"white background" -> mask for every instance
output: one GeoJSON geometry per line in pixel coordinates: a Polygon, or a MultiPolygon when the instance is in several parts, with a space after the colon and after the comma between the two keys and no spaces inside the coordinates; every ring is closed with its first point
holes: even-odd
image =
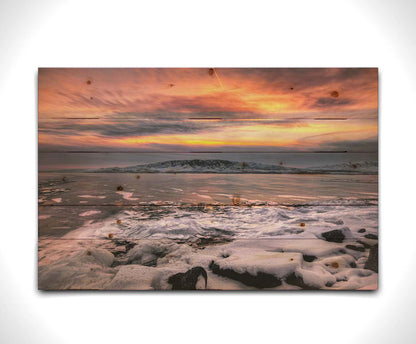
{"type": "Polygon", "coordinates": [[[415,235],[416,231],[414,161],[416,82],[416,2],[412,1],[237,1],[81,1],[2,1],[0,5],[0,106],[1,134],[0,301],[0,342],[5,343],[189,343],[378,343],[411,343],[416,341],[415,235]],[[193,293],[83,292],[49,293],[37,291],[37,146],[37,67],[67,67],[213,66],[292,67],[380,67],[380,234],[381,238],[380,287],[379,292],[323,292],[193,293]]]}

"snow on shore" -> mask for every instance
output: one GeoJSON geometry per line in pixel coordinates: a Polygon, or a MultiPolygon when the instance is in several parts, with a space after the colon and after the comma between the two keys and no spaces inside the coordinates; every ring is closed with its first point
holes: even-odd
{"type": "Polygon", "coordinates": [[[195,209],[172,207],[137,208],[122,211],[100,222],[87,221],[83,226],[68,233],[60,240],[44,237],[39,239],[39,289],[131,289],[139,290],[156,289],[172,289],[167,279],[177,273],[183,273],[196,266],[202,266],[208,273],[208,289],[236,290],[252,289],[373,289],[377,284],[377,269],[367,264],[371,249],[377,244],[377,206],[254,207],[229,207],[195,209]]]}

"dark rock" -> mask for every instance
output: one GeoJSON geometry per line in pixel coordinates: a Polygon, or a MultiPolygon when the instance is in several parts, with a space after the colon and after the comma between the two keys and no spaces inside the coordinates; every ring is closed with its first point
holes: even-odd
{"type": "Polygon", "coordinates": [[[322,237],[327,241],[332,242],[342,243],[345,238],[345,236],[342,230],[333,230],[326,232],[322,233],[322,237]]]}
{"type": "Polygon", "coordinates": [[[126,248],[126,253],[130,251],[132,248],[136,246],[136,244],[134,243],[129,242],[125,244],[126,248]]]}
{"type": "Polygon", "coordinates": [[[191,269],[184,273],[178,273],[169,277],[168,282],[170,284],[172,284],[172,290],[196,290],[196,286],[199,276],[202,276],[205,280],[205,289],[207,286],[207,274],[204,268],[199,266],[191,269]]]}
{"type": "Polygon", "coordinates": [[[142,262],[141,265],[147,266],[150,267],[157,267],[158,257],[154,257],[156,258],[153,258],[147,261],[142,262]]]}
{"type": "Polygon", "coordinates": [[[303,260],[307,262],[312,262],[317,259],[317,257],[313,255],[308,255],[304,254],[303,256],[303,260]]]}
{"type": "Polygon", "coordinates": [[[377,273],[378,273],[378,243],[370,248],[369,256],[367,261],[365,264],[364,268],[367,269],[371,270],[377,273]]]}
{"type": "Polygon", "coordinates": [[[142,265],[152,267],[156,267],[158,263],[158,259],[165,257],[168,252],[169,251],[165,248],[155,248],[151,250],[152,258],[146,261],[141,260],[140,263],[142,265]]]}
{"type": "Polygon", "coordinates": [[[317,288],[313,288],[305,284],[302,278],[294,273],[292,273],[286,277],[285,281],[289,284],[297,286],[303,289],[310,290],[317,290],[317,288]]]}
{"type": "Polygon", "coordinates": [[[111,267],[115,267],[121,265],[127,265],[128,263],[128,259],[125,257],[120,258],[115,256],[116,259],[113,262],[111,266],[111,267]]]}
{"type": "Polygon", "coordinates": [[[224,244],[233,241],[231,238],[225,237],[221,237],[217,236],[219,237],[203,237],[197,238],[197,239],[190,242],[189,243],[190,246],[203,249],[204,248],[208,246],[220,244],[224,244]]]}
{"type": "Polygon", "coordinates": [[[258,272],[255,276],[247,272],[239,273],[229,268],[222,269],[213,260],[208,267],[216,274],[220,276],[227,277],[237,281],[241,282],[246,285],[255,287],[260,289],[265,288],[271,288],[279,286],[282,284],[281,280],[274,275],[262,272],[258,272]]]}
{"type": "Polygon", "coordinates": [[[365,247],[361,246],[351,245],[346,245],[346,248],[349,249],[356,251],[363,252],[365,251],[365,247]]]}
{"type": "MultiPolygon", "coordinates": [[[[285,278],[286,283],[297,286],[305,290],[317,290],[321,289],[313,286],[311,286],[305,283],[301,276],[299,276],[295,273],[291,273],[285,278]]],[[[328,287],[332,286],[332,283],[327,283],[326,287],[327,286],[328,287]]]]}
{"type": "Polygon", "coordinates": [[[132,248],[136,246],[136,243],[125,240],[118,240],[114,243],[118,246],[125,246],[125,250],[127,254],[132,248]]]}
{"type": "Polygon", "coordinates": [[[126,254],[125,247],[124,250],[121,248],[124,248],[120,246],[115,249],[117,250],[112,250],[111,252],[116,258],[121,256],[125,256],[126,254]]]}
{"type": "Polygon", "coordinates": [[[358,233],[362,233],[366,232],[366,229],[364,228],[362,228],[358,230],[358,233]]]}
{"type": "Polygon", "coordinates": [[[364,235],[365,238],[370,239],[378,239],[378,236],[374,234],[369,233],[369,234],[364,235]]]}
{"type": "Polygon", "coordinates": [[[363,241],[359,240],[358,242],[357,240],[357,243],[362,244],[364,247],[365,248],[367,249],[371,247],[372,246],[367,243],[363,241]]]}
{"type": "Polygon", "coordinates": [[[351,262],[350,265],[351,268],[356,268],[357,266],[355,262],[351,262]]]}
{"type": "Polygon", "coordinates": [[[136,243],[125,240],[115,240],[113,243],[117,246],[115,247],[110,247],[108,248],[110,252],[114,255],[115,259],[112,265],[112,267],[114,267],[120,265],[125,265],[130,263],[127,256],[128,252],[135,246],[136,246],[136,243]]]}
{"type": "Polygon", "coordinates": [[[118,186],[117,186],[116,190],[119,191],[123,191],[124,188],[120,185],[118,186]]]}

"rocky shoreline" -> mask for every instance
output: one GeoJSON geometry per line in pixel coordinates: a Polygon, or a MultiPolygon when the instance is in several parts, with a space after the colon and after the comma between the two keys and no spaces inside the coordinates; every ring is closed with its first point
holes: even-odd
{"type": "MultiPolygon", "coordinates": [[[[215,238],[200,238],[184,242],[172,240],[138,240],[134,241],[114,239],[95,241],[95,247],[91,248],[91,243],[74,240],[70,242],[74,248],[56,262],[48,265],[44,260],[48,251],[47,247],[56,246],[57,243],[47,243],[48,239],[44,239],[44,246],[40,243],[39,276],[39,289],[48,290],[77,289],[144,290],[168,290],[173,288],[169,281],[174,275],[185,274],[197,267],[207,272],[207,290],[234,290],[255,289],[259,290],[300,289],[308,290],[329,289],[357,289],[361,288],[376,289],[378,274],[378,239],[374,236],[358,239],[346,239],[344,233],[331,231],[322,233],[322,239],[304,240],[297,239],[269,240],[234,240],[215,238]]],[[[195,289],[186,287],[178,289],[195,289]]]]}

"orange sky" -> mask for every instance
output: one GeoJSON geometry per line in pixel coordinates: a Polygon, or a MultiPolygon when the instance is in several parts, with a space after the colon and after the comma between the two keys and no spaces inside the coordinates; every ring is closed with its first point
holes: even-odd
{"type": "Polygon", "coordinates": [[[200,68],[196,69],[39,69],[39,149],[44,150],[155,150],[161,151],[199,149],[252,149],[335,150],[347,147],[358,150],[377,149],[378,69],[246,69],[200,68]]]}

